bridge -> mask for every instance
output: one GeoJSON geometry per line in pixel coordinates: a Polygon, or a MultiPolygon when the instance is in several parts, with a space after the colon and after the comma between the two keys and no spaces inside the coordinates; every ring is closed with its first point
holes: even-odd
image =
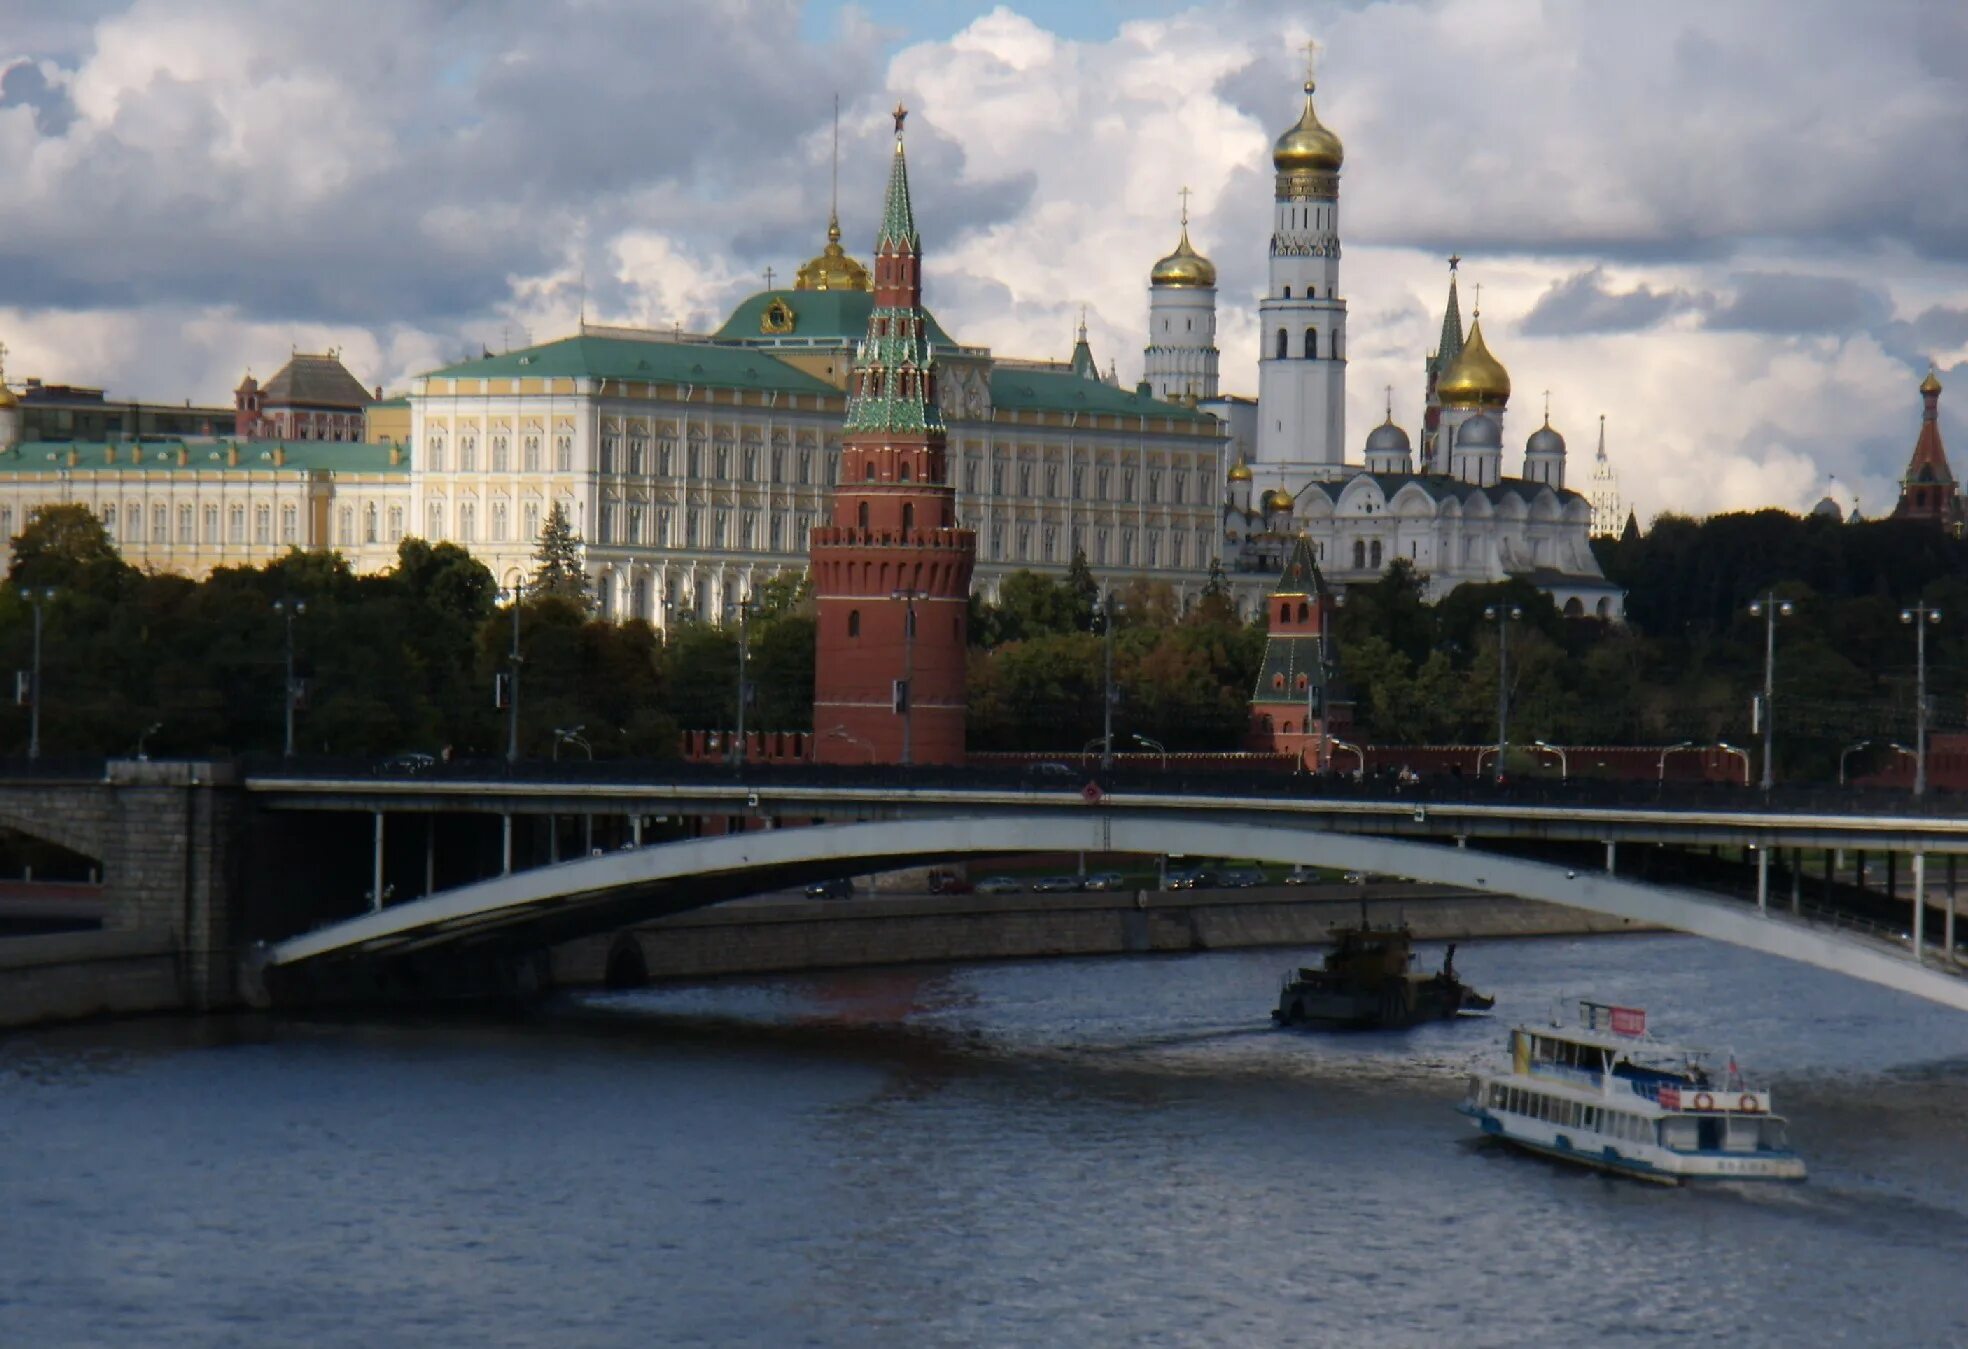
{"type": "Polygon", "coordinates": [[[272,815],[327,812],[369,819],[374,839],[366,910],[263,947],[254,973],[273,997],[304,995],[353,969],[383,970],[439,952],[508,960],[575,937],[829,876],[1018,853],[1093,852],[1233,857],[1386,874],[1574,906],[1802,961],[1968,1011],[1968,980],[1956,945],[1955,859],[1968,850],[1968,810],[1955,800],[1841,790],[1755,790],[1600,783],[1533,783],[1511,788],[1439,782],[1402,790],[1309,777],[1232,778],[1148,773],[1078,775],[941,769],[698,768],[600,763],[526,766],[440,765],[398,777],[304,765],[248,772],[243,783],[256,808],[272,815]],[[420,876],[384,844],[408,819],[474,817],[497,829],[498,850],[483,873],[440,888],[428,850],[420,876]],[[544,821],[580,821],[582,845],[569,861],[557,857],[565,825],[547,824],[547,858],[516,865],[515,845],[544,821]],[[1887,859],[1886,893],[1866,890],[1866,855],[1887,859]],[[1901,858],[1909,858],[1920,920],[1893,875],[1901,858]],[[1939,914],[1933,912],[1929,859],[1939,859],[1946,878],[1939,914]],[[715,821],[725,833],[675,836],[678,821],[715,821]],[[1856,885],[1839,881],[1839,855],[1856,857],[1856,885]],[[670,828],[661,842],[649,830],[655,820],[670,828]],[[400,887],[420,897],[388,903],[400,887]]]}

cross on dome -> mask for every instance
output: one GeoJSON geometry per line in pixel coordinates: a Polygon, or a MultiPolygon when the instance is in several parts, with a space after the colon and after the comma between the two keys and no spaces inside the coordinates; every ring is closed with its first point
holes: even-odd
{"type": "Polygon", "coordinates": [[[1306,58],[1306,73],[1305,84],[1307,92],[1311,92],[1314,88],[1316,83],[1316,65],[1318,49],[1317,41],[1308,38],[1303,48],[1306,58]]]}
{"type": "Polygon", "coordinates": [[[1182,201],[1181,212],[1181,223],[1186,228],[1188,216],[1188,201],[1193,191],[1186,185],[1179,189],[1178,194],[1182,201]]]}
{"type": "Polygon", "coordinates": [[[764,269],[764,278],[766,287],[769,291],[772,287],[774,282],[775,272],[772,267],[768,266],[764,269]]]}

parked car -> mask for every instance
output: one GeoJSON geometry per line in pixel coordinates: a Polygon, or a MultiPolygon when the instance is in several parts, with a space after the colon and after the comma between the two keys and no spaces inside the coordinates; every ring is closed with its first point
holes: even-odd
{"type": "Polygon", "coordinates": [[[1053,893],[1076,892],[1082,888],[1078,876],[1062,874],[1040,877],[1032,881],[1031,888],[1034,893],[1053,893]]]}
{"type": "Polygon", "coordinates": [[[805,889],[806,896],[810,898],[823,899],[844,899],[853,897],[854,889],[852,881],[847,878],[831,878],[808,885],[805,889]]]}
{"type": "Polygon", "coordinates": [[[1218,885],[1223,888],[1253,888],[1263,883],[1265,878],[1262,871],[1254,868],[1229,868],[1220,873],[1217,880],[1218,885]]]}
{"type": "Polygon", "coordinates": [[[1080,772],[1064,762],[1054,761],[1043,761],[1027,764],[1024,770],[1024,776],[1028,779],[1048,785],[1064,784],[1077,782],[1081,776],[1080,772]]]}
{"type": "Polygon", "coordinates": [[[421,752],[404,752],[385,759],[376,766],[375,773],[380,776],[413,775],[433,767],[437,761],[434,755],[421,752]]]}
{"type": "Polygon", "coordinates": [[[1200,868],[1183,869],[1168,872],[1168,888],[1173,890],[1178,889],[1202,889],[1215,888],[1219,883],[1215,872],[1200,868]]]}
{"type": "Polygon", "coordinates": [[[1022,893],[1022,886],[1011,877],[999,875],[984,878],[976,883],[974,888],[976,893],[990,895],[1022,893]]]}
{"type": "Polygon", "coordinates": [[[1316,883],[1317,879],[1317,873],[1315,869],[1298,866],[1293,866],[1282,878],[1284,884],[1290,886],[1299,886],[1316,883]]]}
{"type": "Polygon", "coordinates": [[[1126,879],[1122,874],[1110,871],[1091,874],[1087,877],[1084,888],[1088,891],[1107,892],[1120,890],[1127,887],[1126,879]]]}

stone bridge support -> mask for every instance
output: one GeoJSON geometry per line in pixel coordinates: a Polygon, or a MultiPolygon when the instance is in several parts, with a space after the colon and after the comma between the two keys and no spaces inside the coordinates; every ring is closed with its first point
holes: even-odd
{"type": "Polygon", "coordinates": [[[49,979],[24,981],[19,999],[0,993],[0,1025],[83,1014],[91,1010],[207,1010],[235,1003],[236,948],[239,942],[238,882],[246,802],[229,763],[111,760],[99,779],[0,779],[0,825],[84,855],[97,864],[104,908],[101,934],[70,934],[60,939],[15,938],[8,945],[16,962],[36,963],[36,943],[47,944],[49,979]],[[120,985],[140,976],[143,989],[120,985]]]}

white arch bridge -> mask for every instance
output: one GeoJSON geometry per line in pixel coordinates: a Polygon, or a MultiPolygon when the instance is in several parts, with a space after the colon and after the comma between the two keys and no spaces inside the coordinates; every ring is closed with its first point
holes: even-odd
{"type": "Polygon", "coordinates": [[[1948,939],[1936,950],[1723,895],[1457,846],[1334,831],[1289,816],[1231,819],[1173,812],[1092,808],[1070,811],[988,810],[950,818],[908,818],[747,832],[623,850],[499,876],[351,918],[260,950],[255,971],[268,990],[306,986],[335,967],[399,960],[442,949],[526,951],[664,915],[825,877],[976,857],[1076,851],[1255,858],[1277,863],[1374,872],[1565,905],[1667,928],[1802,962],[1968,1011],[1968,975],[1953,958],[1953,910],[1947,913],[1948,939]]]}

